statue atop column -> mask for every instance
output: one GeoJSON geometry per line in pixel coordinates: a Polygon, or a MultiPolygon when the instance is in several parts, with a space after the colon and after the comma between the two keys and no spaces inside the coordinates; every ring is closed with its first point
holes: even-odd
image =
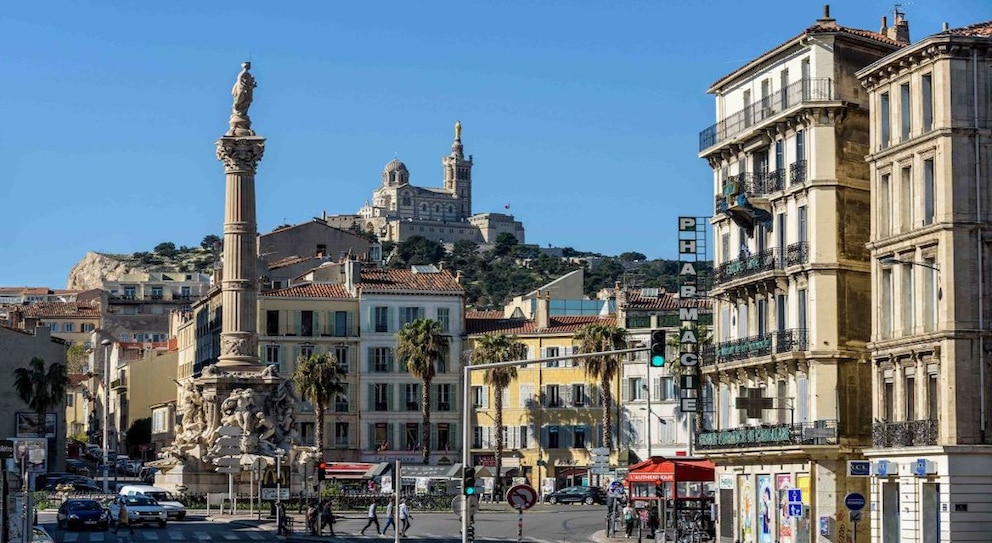
{"type": "Polygon", "coordinates": [[[234,85],[231,92],[233,99],[232,112],[230,118],[230,129],[226,136],[254,136],[248,111],[252,103],[254,88],[258,85],[250,72],[251,62],[245,61],[234,85]]]}

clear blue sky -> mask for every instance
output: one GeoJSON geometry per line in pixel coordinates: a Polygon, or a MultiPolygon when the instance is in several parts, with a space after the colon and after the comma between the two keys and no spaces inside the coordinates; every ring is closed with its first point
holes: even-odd
{"type": "MultiPolygon", "coordinates": [[[[537,0],[356,2],[154,2],[69,0],[7,3],[0,26],[0,200],[4,210],[0,241],[0,284],[64,288],[70,268],[89,251],[124,253],[149,250],[162,241],[196,246],[205,234],[222,234],[224,170],[214,155],[214,142],[225,130],[231,103],[230,91],[242,60],[251,59],[258,84],[251,112],[254,129],[269,140],[257,176],[259,230],[263,232],[321,214],[354,213],[379,185],[381,168],[395,156],[406,163],[416,186],[441,186],[440,158],[449,152],[455,119],[462,120],[465,152],[474,155],[474,212],[509,210],[525,224],[527,241],[612,254],[637,250],[651,258],[675,256],[675,216],[712,214],[710,174],[705,162],[696,157],[699,131],[714,122],[714,100],[704,92],[711,82],[811,25],[822,11],[822,2],[717,0],[541,1],[537,0]]],[[[992,18],[992,3],[985,0],[917,1],[904,4],[914,40],[940,30],[942,20],[956,27],[992,18]]],[[[832,2],[832,14],[841,25],[875,30],[894,4],[875,0],[832,2]]]]}

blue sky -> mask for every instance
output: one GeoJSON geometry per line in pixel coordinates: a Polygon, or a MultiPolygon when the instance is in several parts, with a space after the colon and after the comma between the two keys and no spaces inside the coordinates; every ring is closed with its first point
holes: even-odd
{"type": "MultiPolygon", "coordinates": [[[[269,140],[257,176],[259,231],[322,214],[354,213],[379,185],[382,167],[395,156],[407,164],[414,185],[441,186],[440,158],[449,152],[455,119],[462,120],[465,152],[475,156],[473,211],[509,211],[526,226],[527,242],[614,254],[635,250],[651,257],[675,258],[676,216],[712,214],[710,174],[705,162],[696,157],[699,131],[714,122],[713,98],[704,92],[711,82],[812,24],[822,11],[822,2],[711,0],[392,2],[150,2],[69,0],[8,3],[0,30],[0,196],[5,218],[0,235],[0,285],[64,287],[71,267],[89,251],[124,253],[149,250],[162,241],[197,246],[205,234],[222,234],[224,177],[213,144],[225,130],[231,103],[230,90],[242,60],[251,59],[258,84],[251,112],[254,129],[269,140]]],[[[919,1],[904,4],[914,41],[939,30],[943,20],[955,27],[992,18],[992,4],[984,0],[919,1]]],[[[894,4],[875,0],[832,2],[830,14],[845,26],[875,30],[894,4]]]]}

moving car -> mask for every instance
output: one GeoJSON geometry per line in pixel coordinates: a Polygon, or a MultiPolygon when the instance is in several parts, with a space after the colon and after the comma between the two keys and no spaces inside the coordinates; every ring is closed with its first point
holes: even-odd
{"type": "Polygon", "coordinates": [[[120,488],[118,493],[123,496],[131,496],[138,495],[152,498],[165,508],[168,517],[178,520],[183,520],[186,515],[186,510],[184,505],[180,502],[178,497],[170,493],[164,488],[146,485],[126,485],[120,488]]]}
{"type": "Polygon", "coordinates": [[[56,518],[58,527],[64,529],[97,528],[101,530],[108,529],[110,521],[110,514],[98,501],[91,499],[68,499],[59,507],[56,518]]]}
{"type": "Polygon", "coordinates": [[[561,489],[546,496],[546,501],[551,504],[562,503],[583,503],[589,505],[606,503],[606,494],[601,487],[583,486],[572,486],[561,489]]]}
{"type": "Polygon", "coordinates": [[[50,477],[46,479],[42,488],[46,491],[55,491],[59,485],[71,485],[74,487],[98,487],[102,491],[102,487],[94,480],[88,477],[80,475],[66,475],[55,478],[50,477]]]}
{"type": "Polygon", "coordinates": [[[165,508],[152,498],[140,495],[122,495],[117,497],[110,503],[108,507],[111,517],[114,522],[118,521],[121,505],[125,503],[128,513],[128,520],[133,525],[144,523],[157,523],[159,527],[165,527],[167,523],[167,514],[165,508]]]}

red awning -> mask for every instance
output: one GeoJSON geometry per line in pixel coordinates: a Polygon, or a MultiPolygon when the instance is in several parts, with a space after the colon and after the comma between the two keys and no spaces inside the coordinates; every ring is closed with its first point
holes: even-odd
{"type": "Polygon", "coordinates": [[[371,472],[379,465],[374,463],[358,463],[336,462],[330,462],[326,464],[325,475],[326,478],[349,479],[362,479],[369,478],[371,472]]]}
{"type": "Polygon", "coordinates": [[[715,466],[710,460],[671,459],[660,457],[652,457],[630,467],[626,480],[630,482],[673,481],[692,481],[711,482],[715,481],[715,466]]]}

